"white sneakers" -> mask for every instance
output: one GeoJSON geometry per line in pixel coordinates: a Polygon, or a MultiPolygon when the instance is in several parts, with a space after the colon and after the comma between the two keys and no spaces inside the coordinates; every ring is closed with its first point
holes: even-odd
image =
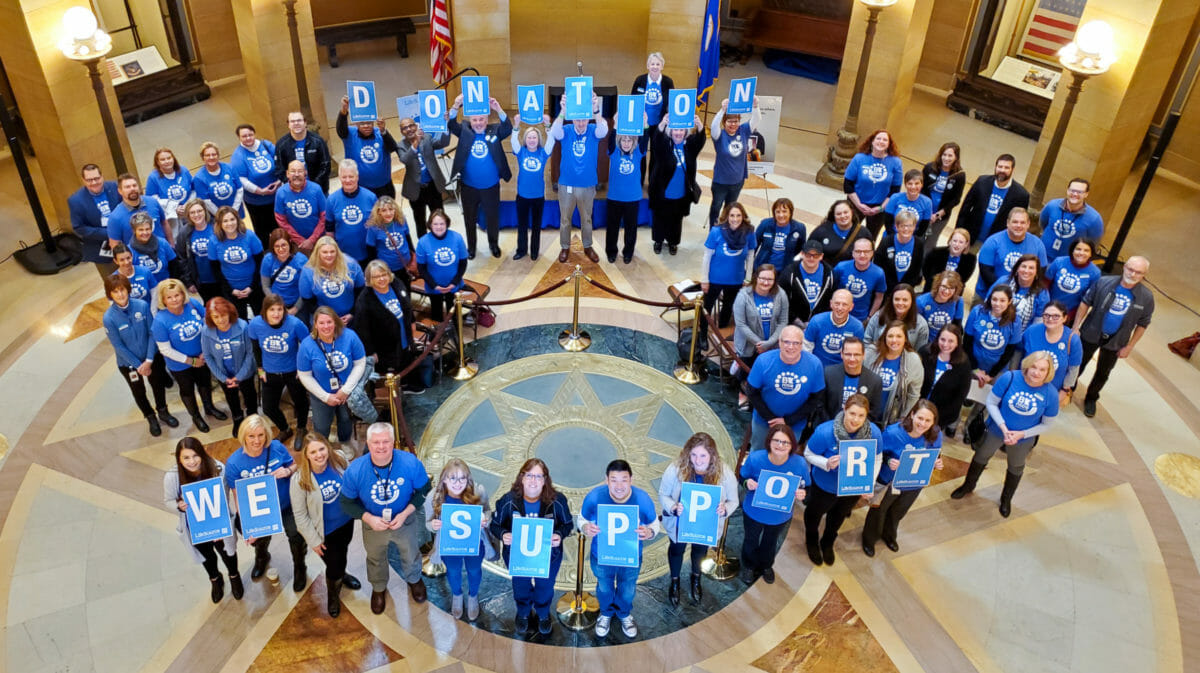
{"type": "Polygon", "coordinates": [[[632,615],[626,617],[621,619],[621,626],[623,634],[628,638],[634,638],[638,635],[638,631],[632,615]]]}
{"type": "Polygon", "coordinates": [[[611,616],[599,615],[595,627],[595,633],[597,637],[606,637],[610,631],[611,616]]]}
{"type": "MultiPolygon", "coordinates": [[[[604,638],[609,634],[611,626],[611,616],[599,615],[595,627],[595,633],[597,637],[604,638]]],[[[622,633],[628,638],[635,638],[638,634],[638,630],[632,615],[620,619],[622,633]]]]}

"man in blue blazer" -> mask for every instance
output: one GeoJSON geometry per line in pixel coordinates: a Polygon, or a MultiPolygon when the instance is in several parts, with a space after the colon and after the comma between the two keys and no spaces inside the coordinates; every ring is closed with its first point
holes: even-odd
{"type": "Polygon", "coordinates": [[[499,229],[500,181],[509,181],[512,175],[502,144],[514,130],[512,124],[495,98],[490,99],[490,107],[498,114],[499,124],[489,124],[489,115],[472,115],[465,126],[456,118],[464,103],[460,94],[449,112],[447,127],[450,133],[458,137],[458,145],[455,152],[450,180],[458,179],[465,224],[469,258],[474,259],[476,252],[478,217],[481,209],[486,221],[488,242],[492,256],[498,259],[501,255],[498,241],[499,229]]]}
{"type": "Polygon", "coordinates": [[[83,240],[82,257],[84,261],[92,262],[103,279],[117,269],[108,243],[107,224],[108,216],[122,200],[115,182],[104,180],[100,169],[96,164],[88,163],[80,169],[84,186],[67,198],[71,224],[75,232],[83,240]]]}

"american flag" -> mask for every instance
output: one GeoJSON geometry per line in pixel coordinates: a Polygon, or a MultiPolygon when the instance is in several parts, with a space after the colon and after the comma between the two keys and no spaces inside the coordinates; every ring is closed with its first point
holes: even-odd
{"type": "Polygon", "coordinates": [[[1038,0],[1037,6],[1030,17],[1021,48],[1021,55],[1053,62],[1055,56],[1060,49],[1071,42],[1079,25],[1079,21],[1086,4],[1086,0],[1038,0]]]}
{"type": "Polygon", "coordinates": [[[451,54],[453,47],[453,39],[450,27],[447,0],[433,0],[431,11],[430,32],[430,60],[433,80],[438,84],[442,84],[449,80],[453,73],[453,60],[451,54]]]}

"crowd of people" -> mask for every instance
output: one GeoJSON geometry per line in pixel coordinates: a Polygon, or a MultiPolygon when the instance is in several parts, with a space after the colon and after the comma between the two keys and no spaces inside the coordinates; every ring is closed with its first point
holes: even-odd
{"type": "MultiPolygon", "coordinates": [[[[595,537],[599,504],[637,504],[640,540],[669,536],[670,604],[681,602],[684,543],[676,540],[682,483],[719,485],[721,520],[743,510],[742,580],[774,582],[775,550],[792,516],[753,504],[762,470],[798,475],[807,553],[813,565],[832,564],[839,528],[861,496],[838,496],[839,445],[848,440],[876,439],[878,475],[861,541],[863,553],[874,557],[877,540],[898,551],[898,526],[921,490],[891,486],[904,450],[939,448],[961,428],[975,453],[955,500],[970,494],[997,448],[1008,454],[999,512],[1007,518],[1027,457],[1071,397],[1082,369],[1099,354],[1082,410],[1090,418],[1110,371],[1138,344],[1154,311],[1154,298],[1142,282],[1150,263],[1132,256],[1120,275],[1103,277],[1094,262],[1104,223],[1088,202],[1089,181],[1077,177],[1040,211],[1040,235],[1034,235],[1027,191],[1013,177],[1015,159],[1005,153],[967,189],[958,143],[946,142],[922,169],[904,170],[893,134],[883,129],[868,135],[846,170],[844,192],[820,222],[800,223],[792,200],[780,197],[757,226],[738,197],[746,177],[748,139],[759,123],[758,104],[746,119],[720,108],[709,130],[716,159],[703,253],[697,260],[705,306],[731,334],[738,357],[738,408],[750,414],[750,450],[740,465],[724,464],[710,435],[695,434],[667,469],[656,497],[635,486],[630,464],[615,460],[575,517],[542,460],[528,459],[504,494],[487,494],[461,459],[447,462],[434,482],[417,456],[396,449],[391,425],[376,422],[366,430],[366,453],[354,456],[352,409],[371,372],[401,371],[417,358],[413,291],[426,296],[431,319],[441,321],[477,252],[477,230],[484,226],[491,255],[499,258],[499,183],[513,178],[505,138],[516,162],[518,230],[514,260],[538,259],[548,160],[556,146],[564,151],[557,187],[561,219],[559,263],[569,261],[572,215],[579,211],[584,256],[599,263],[591,238],[599,151],[608,152],[606,258],[631,263],[637,246],[638,203],[649,198],[654,253],[678,254],[683,219],[701,196],[695,163],[708,138],[698,117],[691,129],[668,129],[663,107],[672,85],[656,52],[632,89],[646,101],[645,135],[611,134],[595,99],[592,119],[565,122],[562,116],[518,133],[498,101],[490,101],[495,114],[458,119],[461,96],[447,112],[449,132],[429,137],[410,119],[401,120],[398,142],[381,121],[348,124],[345,98],[335,128],[346,149],[331,193],[331,151],[298,112],[287,115],[289,132],[272,145],[246,123],[236,127],[238,145],[227,163],[214,142],[200,147],[201,168],[190,174],[169,148],[158,149],[145,187],[131,174],[107,183],[94,163],[82,167],[83,186],[70,200],[71,219],[101,274],[110,304],[103,321],[122,373],[154,436],[180,423],[167,407],[166,389],[175,384],[195,431],[209,433],[208,419],[231,420],[240,447],[223,466],[192,436],[180,441],[164,484],[167,507],[184,512],[180,485],[221,475],[227,481],[270,473],[278,479],[297,592],[305,587],[308,548],[327,563],[330,615],[338,616],[340,588],[360,588],[344,567],[355,520],[360,520],[373,612],[385,610],[388,545],[396,543],[412,600],[425,601],[417,519],[436,537],[444,503],[484,505],[484,534],[476,556],[445,558],[454,617],[478,618],[482,561],[509,557],[514,516],[553,519],[550,579],[513,578],[517,632],[552,630],[550,609],[564,538],[576,530],[595,537]],[[464,219],[461,235],[443,208],[444,190],[456,180],[464,219]],[[453,135],[458,147],[447,175],[437,159],[453,135]],[[393,153],[405,170],[399,198],[391,178],[393,153]],[[213,380],[224,395],[228,414],[213,403],[213,380]],[[285,391],[293,404],[291,420],[280,407],[285,391]],[[938,238],[953,219],[945,245],[938,238]]],[[[638,569],[600,565],[594,550],[590,560],[602,609],[595,634],[607,637],[615,617],[627,638],[638,634],[632,611],[638,569]]],[[[235,599],[244,592],[232,537],[193,547],[211,579],[214,602],[225,595],[217,557],[222,558],[235,599]]],[[[704,596],[699,565],[708,548],[692,543],[688,594],[694,602],[704,596]]],[[[252,580],[264,575],[270,559],[267,537],[256,540],[252,580]]],[[[405,392],[418,393],[432,382],[426,365],[404,380],[405,392]]]]}

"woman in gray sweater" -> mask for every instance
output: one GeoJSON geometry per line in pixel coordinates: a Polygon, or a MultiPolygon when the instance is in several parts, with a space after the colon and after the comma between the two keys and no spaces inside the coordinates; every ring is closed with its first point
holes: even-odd
{"type": "Polygon", "coordinates": [[[908,334],[904,322],[896,320],[887,324],[876,342],[868,344],[864,358],[867,368],[879,375],[883,383],[883,423],[888,426],[903,417],[918,399],[924,378],[924,369],[921,361],[908,339],[908,334]]]}

